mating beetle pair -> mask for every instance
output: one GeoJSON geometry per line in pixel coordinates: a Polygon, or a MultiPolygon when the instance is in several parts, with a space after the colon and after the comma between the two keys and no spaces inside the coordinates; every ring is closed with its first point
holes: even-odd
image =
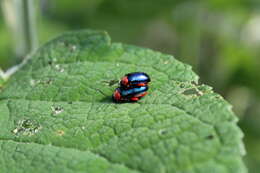
{"type": "Polygon", "coordinates": [[[115,90],[113,95],[112,97],[115,102],[122,102],[137,101],[143,97],[147,94],[148,87],[148,83],[151,81],[149,76],[145,73],[141,72],[133,72],[135,73],[130,73],[125,75],[121,80],[120,83],[120,87],[115,90]]]}

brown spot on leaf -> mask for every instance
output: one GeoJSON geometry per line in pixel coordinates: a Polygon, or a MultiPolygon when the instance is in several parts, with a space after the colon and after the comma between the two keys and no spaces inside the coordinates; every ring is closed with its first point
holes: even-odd
{"type": "Polygon", "coordinates": [[[66,133],[62,130],[57,130],[56,133],[58,136],[62,136],[66,133]]]}
{"type": "Polygon", "coordinates": [[[201,96],[202,94],[200,91],[195,88],[189,88],[191,89],[187,89],[182,93],[185,95],[192,95],[201,96]]]}
{"type": "Polygon", "coordinates": [[[215,139],[214,138],[214,136],[213,135],[209,135],[205,138],[209,140],[215,139]]]}

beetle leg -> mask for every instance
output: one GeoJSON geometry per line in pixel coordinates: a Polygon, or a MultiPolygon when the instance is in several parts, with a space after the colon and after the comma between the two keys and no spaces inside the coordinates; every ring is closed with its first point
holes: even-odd
{"type": "Polygon", "coordinates": [[[136,97],[133,97],[129,99],[132,101],[138,101],[140,99],[136,97]]]}
{"type": "Polygon", "coordinates": [[[144,96],[147,95],[147,92],[143,92],[145,93],[142,93],[134,96],[137,97],[139,98],[144,96]]]}

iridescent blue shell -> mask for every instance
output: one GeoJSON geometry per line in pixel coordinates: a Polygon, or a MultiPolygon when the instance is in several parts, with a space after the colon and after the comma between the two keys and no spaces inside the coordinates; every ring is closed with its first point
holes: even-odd
{"type": "Polygon", "coordinates": [[[121,87],[129,87],[142,86],[146,85],[151,81],[149,75],[143,72],[132,72],[134,73],[129,73],[124,76],[126,77],[123,77],[120,83],[121,87]],[[126,78],[128,79],[125,79],[126,78]]]}
{"type": "Polygon", "coordinates": [[[120,88],[120,92],[122,97],[132,97],[136,95],[147,91],[148,90],[148,86],[142,86],[144,87],[132,88],[128,89],[124,89],[120,88]]]}

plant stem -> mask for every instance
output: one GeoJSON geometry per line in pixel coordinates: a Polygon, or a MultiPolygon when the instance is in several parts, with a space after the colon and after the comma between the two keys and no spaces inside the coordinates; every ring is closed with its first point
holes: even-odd
{"type": "Polygon", "coordinates": [[[10,29],[11,34],[12,34],[15,51],[16,56],[22,58],[29,53],[38,47],[37,31],[36,26],[37,28],[36,19],[36,1],[34,0],[2,0],[2,6],[6,22],[6,23],[10,29]]]}

